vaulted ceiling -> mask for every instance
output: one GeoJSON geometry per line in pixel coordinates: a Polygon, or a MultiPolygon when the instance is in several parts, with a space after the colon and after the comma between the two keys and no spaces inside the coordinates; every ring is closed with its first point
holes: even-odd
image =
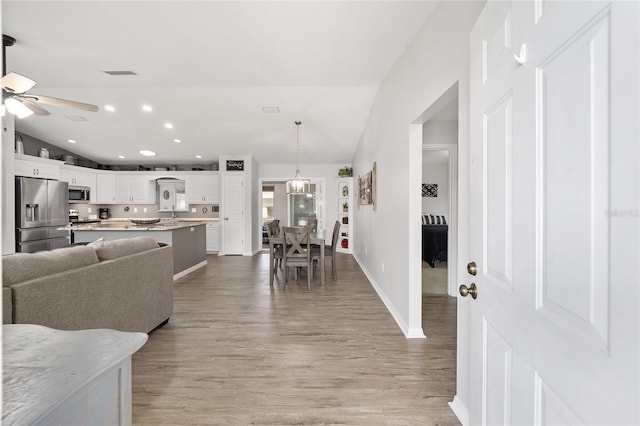
{"type": "Polygon", "coordinates": [[[47,105],[51,115],[16,120],[16,130],[105,164],[141,163],[140,149],[150,149],[158,153],[145,163],[174,164],[216,161],[219,154],[251,154],[261,163],[279,164],[296,163],[296,120],[300,120],[301,163],[345,163],[351,161],[367,120],[378,86],[437,6],[437,1],[253,1],[2,1],[2,31],[18,40],[14,46],[7,48],[7,72],[18,72],[38,82],[30,92],[99,105],[99,112],[88,112],[47,105]],[[132,71],[135,75],[110,76],[104,71],[132,71]],[[263,113],[263,107],[278,107],[279,113],[263,113]],[[150,113],[142,110],[143,104],[154,108],[150,113]],[[105,110],[105,105],[114,106],[115,112],[105,110]],[[171,130],[163,125],[168,122],[174,124],[171,130]]]}

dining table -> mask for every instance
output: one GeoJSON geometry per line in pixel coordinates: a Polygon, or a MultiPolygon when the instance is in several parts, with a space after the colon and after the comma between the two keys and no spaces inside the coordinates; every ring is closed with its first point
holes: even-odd
{"type": "MultiPolygon", "coordinates": [[[[320,246],[320,261],[321,269],[320,273],[321,277],[321,285],[325,284],[325,231],[319,231],[310,233],[310,244],[320,246]]],[[[283,233],[281,231],[278,235],[269,237],[269,261],[270,281],[270,285],[273,285],[275,271],[274,270],[274,257],[275,247],[284,243],[283,233]]]]}

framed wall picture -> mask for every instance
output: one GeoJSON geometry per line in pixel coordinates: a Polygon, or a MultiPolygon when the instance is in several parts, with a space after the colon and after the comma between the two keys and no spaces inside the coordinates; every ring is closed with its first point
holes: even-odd
{"type": "Polygon", "coordinates": [[[437,197],[438,195],[438,184],[429,184],[423,183],[422,186],[422,197],[437,197]]]}
{"type": "Polygon", "coordinates": [[[372,171],[370,171],[358,177],[358,189],[359,187],[358,195],[358,199],[359,205],[366,205],[372,203],[372,171]]]}
{"type": "Polygon", "coordinates": [[[229,171],[244,171],[244,160],[227,160],[226,163],[226,170],[229,171]]]}
{"type": "Polygon", "coordinates": [[[371,197],[373,208],[373,210],[376,210],[377,204],[377,163],[375,162],[374,161],[372,171],[371,192],[371,197]]]}

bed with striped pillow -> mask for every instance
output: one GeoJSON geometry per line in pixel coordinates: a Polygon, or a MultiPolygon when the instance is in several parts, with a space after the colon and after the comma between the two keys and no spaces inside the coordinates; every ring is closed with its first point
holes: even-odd
{"type": "Polygon", "coordinates": [[[425,225],[447,225],[446,219],[444,215],[424,214],[422,216],[422,224],[425,225]]]}
{"type": "Polygon", "coordinates": [[[426,262],[433,268],[436,261],[441,261],[446,262],[447,258],[448,232],[448,227],[446,219],[444,215],[430,214],[422,214],[422,259],[426,262]]]}

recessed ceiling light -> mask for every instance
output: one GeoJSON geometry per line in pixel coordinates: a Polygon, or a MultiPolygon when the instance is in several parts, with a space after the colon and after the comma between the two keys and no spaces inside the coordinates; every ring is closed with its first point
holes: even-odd
{"type": "Polygon", "coordinates": [[[179,139],[174,139],[173,142],[177,143],[181,143],[181,140],[179,139]]]}
{"type": "Polygon", "coordinates": [[[200,155],[196,155],[195,158],[201,159],[203,157],[200,155]]]}
{"type": "Polygon", "coordinates": [[[170,129],[172,129],[174,127],[172,123],[167,122],[167,123],[164,124],[165,128],[170,129]]]}
{"type": "Polygon", "coordinates": [[[143,149],[142,149],[138,151],[141,155],[148,156],[156,156],[156,153],[152,151],[143,149]]]}
{"type": "Polygon", "coordinates": [[[143,104],[142,109],[147,112],[150,112],[154,109],[150,106],[148,105],[144,105],[143,104]]]}
{"type": "Polygon", "coordinates": [[[77,141],[72,139],[68,139],[68,142],[74,144],[78,143],[77,142],[77,141]]]}
{"type": "Polygon", "coordinates": [[[280,111],[279,107],[273,106],[271,107],[262,107],[263,112],[266,113],[279,113],[280,111]]]}
{"type": "Polygon", "coordinates": [[[122,159],[124,159],[126,157],[122,155],[118,155],[117,158],[122,159]]]}
{"type": "Polygon", "coordinates": [[[113,112],[115,111],[115,107],[111,105],[105,105],[105,110],[110,111],[108,112],[113,112]]]}

